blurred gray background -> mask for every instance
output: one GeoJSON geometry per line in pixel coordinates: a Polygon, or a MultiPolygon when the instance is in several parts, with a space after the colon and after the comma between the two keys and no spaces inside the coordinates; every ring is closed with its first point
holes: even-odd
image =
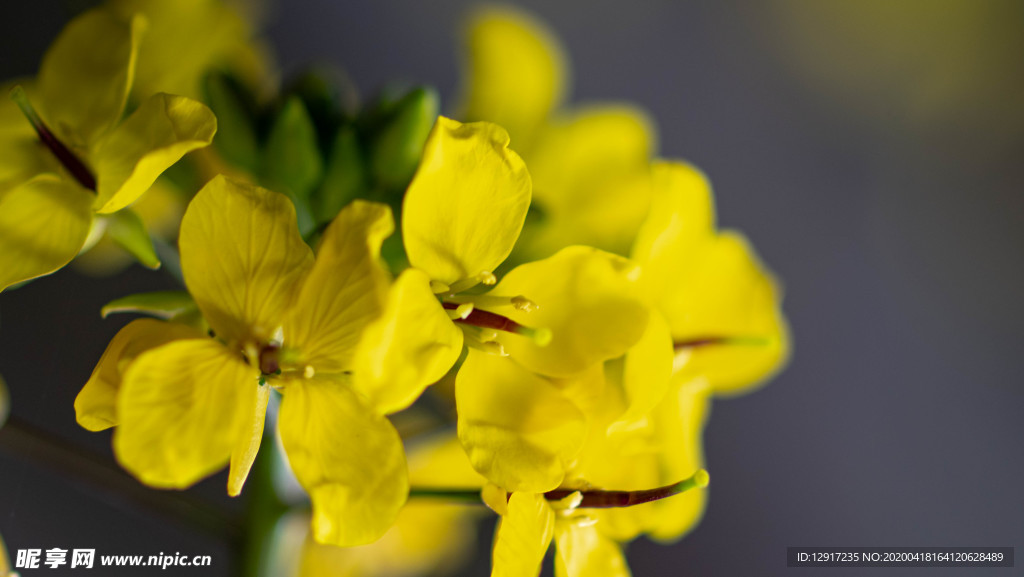
{"type": "MultiPolygon", "coordinates": [[[[1024,547],[1024,375],[1024,4],[1011,0],[915,1],[627,2],[579,1],[522,3],[559,33],[574,70],[571,102],[630,101],[648,110],[658,124],[660,156],[691,160],[708,174],[716,190],[721,226],[743,230],[785,285],[785,307],[795,341],[793,360],[771,385],[748,397],[716,402],[706,436],[707,466],[713,478],[706,518],[694,533],[669,548],[640,540],[628,549],[634,575],[778,575],[807,573],[786,567],[786,546],[1011,546],[1024,547]]],[[[165,277],[135,268],[110,281],[90,279],[67,270],[0,297],[0,369],[11,389],[14,414],[77,449],[111,459],[108,434],[90,434],[75,425],[72,401],[122,319],[100,320],[99,306],[124,293],[166,287],[165,277]]],[[[473,3],[464,1],[351,3],[316,0],[268,5],[264,25],[285,76],[314,61],[342,65],[365,95],[394,79],[436,85],[449,112],[459,92],[459,24],[473,3]]],[[[95,547],[106,553],[214,555],[214,568],[165,574],[227,575],[227,544],[153,514],[99,482],[79,484],[58,470],[28,462],[0,452],[0,529],[10,548],[95,547]]],[[[2,77],[33,73],[44,50],[79,3],[7,3],[0,25],[2,77]]],[[[182,498],[240,511],[241,502],[225,503],[221,474],[182,498]]],[[[933,574],[936,570],[860,569],[858,575],[933,574]]],[[[948,574],[1012,575],[1024,562],[1015,569],[951,569],[948,574]]],[[[488,560],[482,551],[469,574],[485,574],[488,560]]],[[[62,574],[47,568],[30,574],[62,574]]]]}

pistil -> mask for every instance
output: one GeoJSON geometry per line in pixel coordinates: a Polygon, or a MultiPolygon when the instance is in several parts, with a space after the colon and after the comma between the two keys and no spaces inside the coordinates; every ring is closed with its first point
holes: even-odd
{"type": "Polygon", "coordinates": [[[23,88],[19,84],[11,90],[10,95],[34,128],[41,141],[80,185],[89,190],[96,192],[96,180],[87,166],[68,148],[59,140],[42,120],[31,104],[23,88]]]}

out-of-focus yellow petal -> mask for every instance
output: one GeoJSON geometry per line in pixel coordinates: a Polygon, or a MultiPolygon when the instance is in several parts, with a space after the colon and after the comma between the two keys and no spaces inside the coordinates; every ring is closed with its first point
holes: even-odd
{"type": "Polygon", "coordinates": [[[216,119],[208,108],[200,102],[183,97],[159,93],[146,100],[122,123],[98,142],[92,154],[92,162],[97,174],[97,195],[95,203],[98,213],[112,213],[132,203],[152,185],[160,174],[187,153],[210,144],[216,131],[216,119]]]}
{"type": "Polygon", "coordinates": [[[586,432],[584,416],[556,385],[528,371],[511,360],[471,349],[456,378],[456,400],[458,408],[458,434],[473,467],[490,481],[510,491],[544,492],[558,487],[581,446],[586,432]]]}
{"type": "MultiPolygon", "coordinates": [[[[183,194],[166,179],[157,179],[144,195],[131,205],[131,209],[142,219],[146,229],[151,236],[169,242],[176,238],[187,201],[183,194]]],[[[77,270],[91,276],[109,276],[127,267],[135,261],[127,252],[107,236],[103,236],[97,243],[80,254],[73,262],[77,270]]]]}
{"type": "Polygon", "coordinates": [[[530,370],[550,376],[567,377],[579,372],[596,363],[622,355],[641,338],[647,323],[648,311],[641,301],[633,279],[637,276],[636,267],[626,259],[587,247],[570,247],[549,258],[519,266],[508,273],[490,294],[505,296],[523,295],[537,305],[537,309],[530,311],[513,310],[507,314],[513,320],[525,326],[546,328],[552,330],[552,340],[545,346],[540,346],[530,338],[502,332],[497,337],[508,353],[530,370]]]}
{"type": "Polygon", "coordinates": [[[410,264],[424,271],[433,279],[448,284],[486,272],[492,272],[509,255],[522,228],[531,199],[531,181],[525,165],[517,154],[508,148],[508,134],[499,126],[486,122],[463,124],[440,116],[427,141],[419,168],[405,195],[402,222],[403,237],[410,264]]]}
{"type": "Polygon", "coordinates": [[[773,278],[765,272],[749,244],[739,234],[725,233],[720,235],[699,255],[691,278],[677,286],[677,291],[662,307],[671,323],[675,342],[685,342],[707,337],[721,337],[734,340],[723,343],[703,345],[680,351],[677,364],[685,375],[707,377],[717,394],[739,394],[762,382],[781,367],[788,353],[788,331],[779,309],[779,297],[773,278]]]}
{"type": "Polygon", "coordinates": [[[384,315],[368,326],[361,339],[354,360],[354,384],[370,401],[371,406],[385,415],[404,409],[417,399],[426,387],[439,380],[457,361],[462,351],[463,333],[451,321],[431,291],[429,278],[424,272],[408,268],[397,280],[390,291],[384,315]]]}
{"type": "Polygon", "coordinates": [[[10,569],[10,564],[5,544],[1,534],[0,536],[0,574],[5,576],[11,573],[10,569]]]}
{"type": "Polygon", "coordinates": [[[90,145],[105,131],[120,120],[133,79],[138,46],[145,24],[144,18],[138,16],[126,24],[101,8],[84,13],[70,22],[47,51],[40,68],[38,79],[39,107],[45,121],[72,149],[90,145]]]}
{"type": "Polygon", "coordinates": [[[492,577],[514,577],[535,576],[539,574],[541,563],[553,536],[555,521],[554,512],[542,494],[516,492],[511,495],[508,505],[508,513],[503,517],[499,526],[493,553],[492,577]]]}
{"type": "Polygon", "coordinates": [[[619,544],[600,533],[596,524],[581,522],[577,519],[556,520],[554,531],[556,550],[555,577],[629,577],[631,574],[619,544]]]}
{"type": "Polygon", "coordinates": [[[380,260],[380,243],[393,232],[394,226],[390,208],[386,205],[363,201],[354,201],[340,212],[323,235],[314,264],[295,304],[289,311],[284,324],[284,346],[295,350],[299,363],[312,365],[317,371],[336,372],[351,369],[354,354],[364,328],[381,314],[387,294],[388,274],[380,260]]]}
{"type": "Polygon", "coordinates": [[[669,387],[673,366],[674,354],[672,337],[668,326],[659,313],[652,311],[649,317],[647,327],[642,337],[625,355],[622,382],[628,405],[626,412],[619,419],[620,426],[629,426],[636,421],[643,418],[661,401],[669,387]]]}
{"type": "Polygon", "coordinates": [[[70,262],[82,247],[88,235],[92,218],[91,206],[92,196],[87,190],[54,175],[43,174],[0,196],[0,291],[16,283],[52,273],[70,262]]]}
{"type": "Polygon", "coordinates": [[[534,202],[541,210],[542,218],[524,232],[522,246],[517,247],[517,256],[531,258],[547,257],[566,245],[582,244],[626,255],[637,232],[649,211],[651,194],[650,157],[654,143],[652,124],[642,111],[621,105],[586,108],[555,119],[543,129],[534,147],[526,157],[534,185],[534,202]]]}
{"type": "Polygon", "coordinates": [[[317,542],[341,546],[361,545],[375,541],[391,527],[408,495],[408,478],[401,440],[389,421],[375,412],[344,383],[316,378],[292,381],[285,389],[278,428],[293,472],[311,497],[313,509],[313,532],[317,542]]]}
{"type": "Polygon", "coordinates": [[[139,50],[135,93],[145,97],[159,91],[168,92],[196,98],[200,97],[200,82],[204,74],[212,70],[227,67],[234,73],[241,73],[245,79],[255,83],[266,65],[259,45],[250,42],[251,26],[238,11],[241,6],[216,0],[177,0],[170,2],[159,0],[109,0],[106,5],[126,18],[136,13],[145,14],[149,24],[139,50]]]}
{"type": "MultiPolygon", "coordinates": [[[[652,193],[651,210],[639,231],[630,256],[643,266],[659,270],[668,270],[685,265],[700,248],[702,243],[708,242],[714,234],[715,214],[711,187],[703,173],[691,165],[678,162],[655,162],[651,169],[652,193]]],[[[644,282],[658,292],[671,292],[674,287],[669,276],[662,273],[654,275],[645,275],[644,282]]]]}
{"type": "Polygon", "coordinates": [[[434,435],[426,439],[418,439],[407,446],[407,454],[410,485],[419,488],[481,488],[486,484],[487,480],[474,470],[454,431],[434,435]]]}
{"type": "Polygon", "coordinates": [[[227,463],[245,419],[249,418],[243,402],[247,388],[258,388],[259,371],[247,365],[234,353],[213,339],[190,339],[172,342],[142,353],[126,369],[117,405],[117,415],[120,422],[114,432],[114,449],[119,462],[144,483],[159,488],[185,488],[221,468],[227,463]]]}
{"type": "Polygon", "coordinates": [[[237,419],[239,430],[234,433],[235,442],[231,453],[229,467],[228,492],[229,496],[237,496],[240,492],[257,455],[263,434],[271,386],[261,385],[256,387],[247,386],[238,391],[237,411],[242,417],[237,419]]]}
{"type": "Polygon", "coordinates": [[[508,8],[491,8],[480,9],[469,22],[466,38],[466,63],[463,116],[468,120],[484,120],[494,122],[506,128],[512,136],[514,144],[521,149],[528,147],[538,128],[548,115],[560,102],[566,89],[567,68],[561,47],[554,36],[539,22],[524,13],[508,8]]]}
{"type": "Polygon", "coordinates": [[[141,353],[175,340],[206,337],[190,326],[151,319],[137,319],[123,327],[113,338],[100,358],[89,379],[77,396],[74,404],[77,422],[84,428],[91,431],[99,431],[117,425],[117,394],[121,386],[124,370],[141,353]]]}
{"type": "Polygon", "coordinates": [[[256,186],[240,183],[218,176],[201,189],[190,204],[183,218],[179,240],[183,273],[190,293],[218,337],[231,341],[245,342],[253,338],[262,341],[268,340],[281,324],[313,262],[312,252],[299,235],[294,207],[285,196],[256,186]]]}
{"type": "MultiPolygon", "coordinates": [[[[296,572],[284,574],[296,577],[411,577],[423,575],[437,576],[454,574],[472,558],[476,537],[474,521],[480,511],[479,507],[427,501],[410,501],[402,510],[395,524],[379,541],[363,546],[342,548],[318,544],[311,538],[306,539],[299,552],[296,572]]],[[[291,525],[309,530],[308,516],[291,525]]],[[[282,554],[295,553],[295,549],[281,542],[282,554]]]]}

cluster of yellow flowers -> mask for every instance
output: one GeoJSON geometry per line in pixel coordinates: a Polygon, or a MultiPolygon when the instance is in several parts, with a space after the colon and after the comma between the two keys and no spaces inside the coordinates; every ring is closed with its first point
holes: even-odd
{"type": "Polygon", "coordinates": [[[160,175],[187,154],[201,185],[179,221],[180,270],[186,292],[127,296],[104,311],[146,313],[115,335],[74,404],[79,424],[93,432],[113,427],[113,447],[119,463],[147,486],[182,489],[229,465],[228,494],[239,495],[267,436],[268,407],[292,472],[310,497],[312,538],[303,567],[308,575],[329,566],[363,575],[388,562],[396,573],[413,572],[452,552],[435,530],[454,520],[434,499],[470,491],[502,517],[493,552],[494,575],[536,575],[553,540],[557,575],[629,575],[621,546],[640,535],[674,541],[696,524],[704,508],[706,483],[700,440],[712,397],[745,392],[781,367],[789,347],[777,287],[741,235],[717,230],[710,187],[701,172],[682,162],[654,160],[651,130],[645,115],[625,105],[564,109],[564,58],[552,36],[528,17],[505,9],[482,10],[469,24],[467,90],[456,120],[440,116],[432,91],[414,90],[353,115],[336,105],[325,113],[307,85],[259,104],[259,87],[268,77],[245,21],[216,2],[205,0],[172,3],[114,0],[73,20],[48,51],[37,78],[20,82],[0,112],[0,289],[55,271],[106,236],[148,266],[174,265],[174,251],[152,231],[175,210],[144,211],[142,194],[176,186],[160,175]],[[455,430],[419,444],[395,424],[427,394],[452,405],[455,430]],[[374,543],[396,558],[367,562],[365,549],[321,549],[374,543]],[[396,553],[395,530],[410,551],[396,553]]]}

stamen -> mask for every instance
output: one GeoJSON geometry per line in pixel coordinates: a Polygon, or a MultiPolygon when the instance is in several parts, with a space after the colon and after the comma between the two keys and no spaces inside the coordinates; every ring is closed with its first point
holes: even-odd
{"type": "MultiPolygon", "coordinates": [[[[474,308],[465,318],[454,319],[454,322],[503,331],[521,335],[532,339],[539,346],[545,346],[550,343],[552,336],[551,329],[526,327],[508,318],[498,314],[474,308]]],[[[457,310],[461,305],[450,302],[443,302],[442,306],[449,310],[457,310]]]]}
{"type": "Polygon", "coordinates": [[[435,294],[450,293],[452,288],[448,285],[439,281],[431,280],[430,283],[430,290],[435,294]]]}
{"type": "Polygon", "coordinates": [[[678,351],[710,345],[727,345],[750,346],[766,346],[771,343],[771,339],[762,337],[748,336],[710,336],[693,338],[685,341],[678,341],[674,343],[674,349],[678,351]]]}
{"type": "MultiPolygon", "coordinates": [[[[483,271],[474,276],[469,277],[455,282],[448,287],[448,291],[440,291],[434,290],[435,294],[442,292],[446,292],[452,295],[465,291],[481,283],[488,286],[496,284],[497,280],[496,276],[492,273],[488,271],[483,271]]],[[[432,281],[432,288],[434,288],[436,281],[432,281]]],[[[436,283],[438,287],[445,283],[436,283]]]]}
{"type": "Polygon", "coordinates": [[[471,294],[453,294],[444,296],[446,301],[457,303],[472,303],[477,307],[487,309],[491,309],[511,306],[517,310],[527,312],[531,312],[538,309],[538,305],[521,295],[510,297],[495,296],[488,294],[473,295],[471,294]]]}
{"type": "MultiPolygon", "coordinates": [[[[710,478],[708,472],[704,469],[698,469],[691,477],[671,485],[643,491],[581,491],[582,498],[577,508],[608,508],[627,507],[659,500],[676,495],[695,488],[704,488],[708,486],[710,478]]],[[[545,498],[550,501],[556,501],[564,499],[578,491],[571,489],[558,489],[545,493],[545,498]]]]}
{"type": "Polygon", "coordinates": [[[20,85],[16,85],[10,92],[11,99],[16,103],[33,127],[42,142],[80,185],[89,190],[96,192],[96,180],[87,166],[54,135],[38,115],[28,98],[24,90],[20,85]]]}
{"type": "MultiPolygon", "coordinates": [[[[691,477],[674,484],[649,490],[635,491],[613,491],[566,489],[558,489],[544,493],[545,499],[561,508],[569,506],[573,509],[582,508],[615,508],[632,506],[655,501],[674,496],[693,489],[704,488],[709,485],[710,478],[706,469],[698,469],[691,477]]],[[[409,497],[434,498],[479,503],[481,498],[490,507],[501,514],[503,509],[500,499],[508,500],[512,494],[488,483],[482,491],[470,489],[426,488],[411,487],[409,497]]]]}

